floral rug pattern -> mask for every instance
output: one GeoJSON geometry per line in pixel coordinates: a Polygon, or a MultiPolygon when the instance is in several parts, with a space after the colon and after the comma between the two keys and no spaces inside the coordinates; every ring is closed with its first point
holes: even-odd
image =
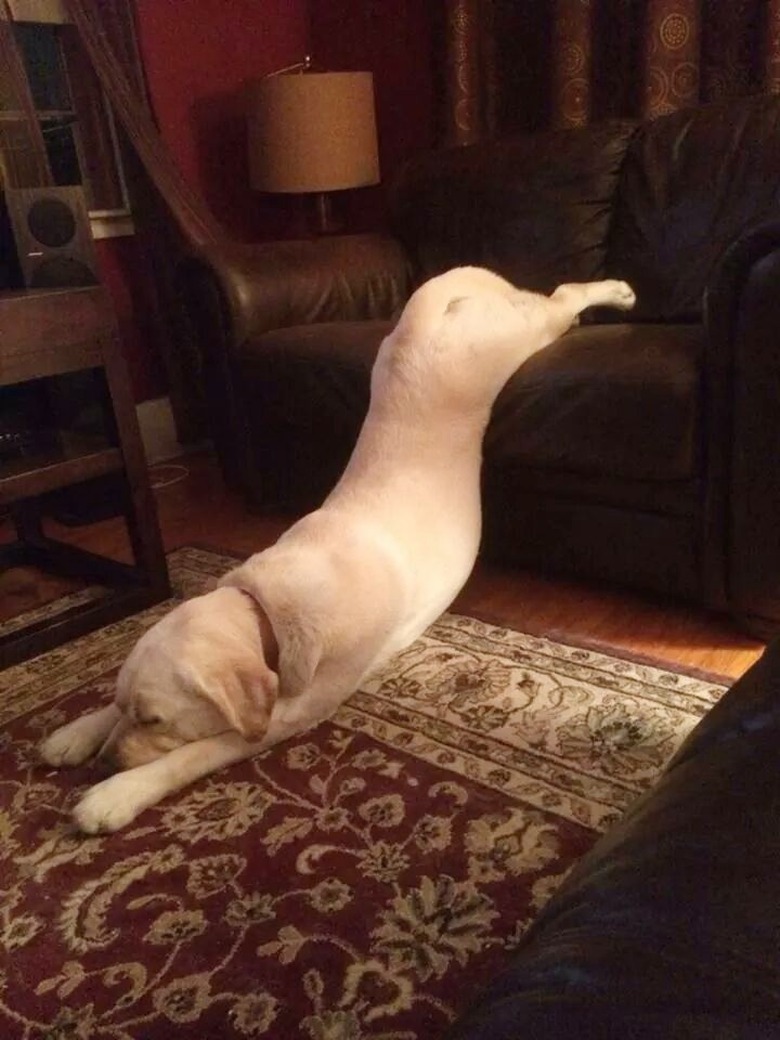
{"type": "MultiPolygon", "coordinates": [[[[38,764],[34,749],[44,733],[111,696],[114,673],[136,638],[171,606],[163,604],[0,674],[0,952],[0,1036],[11,1039],[268,1037],[283,1040],[435,1040],[499,968],[569,868],[657,774],[693,726],[725,691],[716,684],[448,614],[354,695],[331,721],[271,751],[212,776],[146,812],[124,832],[84,839],[71,831],[68,812],[95,775],[92,766],[58,773],[38,764]]],[[[180,596],[201,592],[236,561],[217,553],[187,548],[170,555],[172,577],[180,596]]]]}

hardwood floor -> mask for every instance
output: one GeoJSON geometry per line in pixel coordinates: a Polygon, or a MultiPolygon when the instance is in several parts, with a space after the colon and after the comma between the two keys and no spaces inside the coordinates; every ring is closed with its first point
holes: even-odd
{"type": "MultiPolygon", "coordinates": [[[[502,570],[479,564],[452,609],[524,631],[548,635],[558,640],[596,645],[610,651],[644,655],[679,666],[738,677],[759,657],[764,645],[738,631],[728,620],[690,607],[572,581],[557,580],[526,572],[502,570]]],[[[162,531],[166,549],[193,543],[247,555],[273,542],[290,522],[287,518],[264,517],[248,513],[238,498],[225,489],[214,460],[206,454],[186,455],[177,465],[156,467],[153,472],[162,531]]],[[[112,520],[81,528],[55,529],[64,539],[120,559],[127,558],[127,542],[121,521],[112,520]]],[[[44,594],[40,584],[24,574],[0,576],[0,615],[30,607],[44,594]]]]}

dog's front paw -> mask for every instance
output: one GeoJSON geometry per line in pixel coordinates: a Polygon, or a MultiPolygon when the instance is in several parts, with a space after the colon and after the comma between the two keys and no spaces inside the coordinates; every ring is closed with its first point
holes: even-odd
{"type": "Polygon", "coordinates": [[[634,307],[636,300],[636,296],[632,288],[627,282],[618,280],[609,280],[604,283],[608,289],[610,298],[609,303],[615,307],[624,310],[629,310],[634,307]]]}
{"type": "Polygon", "coordinates": [[[74,809],[73,820],[77,828],[84,833],[91,834],[115,832],[128,824],[144,809],[155,801],[145,783],[134,777],[131,771],[114,775],[90,788],[74,809]]]}
{"type": "Polygon", "coordinates": [[[95,730],[88,716],[76,720],[58,729],[42,742],[39,748],[39,755],[45,763],[55,767],[80,765],[94,755],[102,743],[102,738],[95,730]]]}

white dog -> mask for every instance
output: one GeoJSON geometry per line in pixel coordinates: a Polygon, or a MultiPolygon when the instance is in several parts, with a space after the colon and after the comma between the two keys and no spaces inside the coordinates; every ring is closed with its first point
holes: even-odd
{"type": "Polygon", "coordinates": [[[595,304],[630,309],[635,297],[628,284],[614,280],[561,286],[549,297],[519,290],[487,269],[456,268],[425,283],[413,294],[393,331],[382,344],[372,372],[370,409],[343,477],[321,507],[296,523],[272,546],[225,575],[216,590],[179,605],[139,640],[120,671],[114,703],[57,730],[42,745],[43,760],[53,765],[74,765],[101,751],[124,769],[90,789],[74,810],[76,825],[89,833],[117,830],[168,794],[221,767],[254,754],[329,717],[372,670],[417,638],[450,604],[473,569],[481,534],[480,475],[482,438],[496,395],[520,364],[565,333],[583,309],[595,304]]]}

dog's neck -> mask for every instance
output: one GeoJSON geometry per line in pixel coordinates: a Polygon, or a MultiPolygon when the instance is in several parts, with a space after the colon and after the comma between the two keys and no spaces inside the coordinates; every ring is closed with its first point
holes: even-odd
{"type": "Polygon", "coordinates": [[[244,595],[251,606],[256,618],[265,659],[270,669],[278,672],[279,646],[271,622],[263,606],[252,594],[245,589],[239,587],[238,590],[244,595]]]}

